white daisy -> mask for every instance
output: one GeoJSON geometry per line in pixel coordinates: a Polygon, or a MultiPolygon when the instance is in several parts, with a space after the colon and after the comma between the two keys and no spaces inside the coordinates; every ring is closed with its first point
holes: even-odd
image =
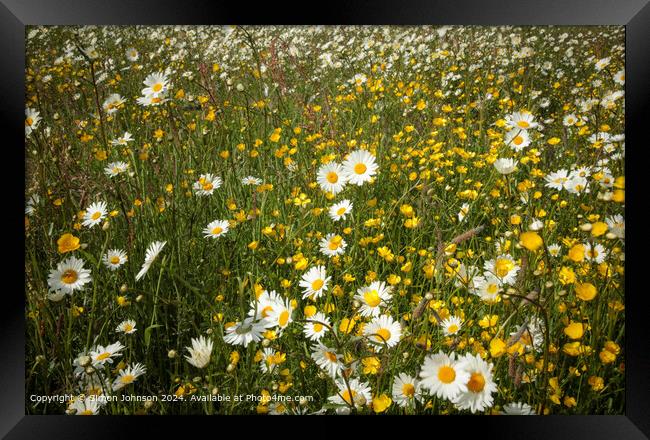
{"type": "Polygon", "coordinates": [[[210,237],[214,239],[218,238],[226,234],[229,229],[229,225],[228,221],[222,220],[215,220],[208,224],[206,228],[203,231],[204,235],[206,238],[210,237]]]}
{"type": "Polygon", "coordinates": [[[128,61],[133,62],[137,61],[139,57],[139,53],[138,52],[135,48],[131,47],[125,51],[125,55],[128,61]]]}
{"type": "Polygon", "coordinates": [[[486,272],[481,276],[477,276],[475,279],[474,288],[470,291],[479,297],[483,301],[490,303],[495,302],[501,290],[502,281],[497,276],[490,272],[486,272]]]}
{"type": "Polygon", "coordinates": [[[575,125],[579,120],[576,116],[574,113],[564,116],[563,121],[563,125],[568,127],[571,126],[575,125]]]}
{"type": "Polygon", "coordinates": [[[609,227],[609,231],[617,237],[621,239],[625,239],[625,221],[623,216],[617,213],[616,215],[605,218],[605,221],[609,227]]]}
{"type": "Polygon", "coordinates": [[[251,302],[251,306],[248,315],[255,318],[257,320],[264,320],[264,324],[268,327],[271,326],[269,319],[270,319],[271,313],[280,308],[282,304],[282,297],[274,291],[268,291],[264,290],[257,299],[251,302]]]}
{"type": "Polygon", "coordinates": [[[304,336],[313,341],[319,341],[325,334],[331,326],[331,322],[329,318],[322,313],[320,311],[307,319],[308,322],[305,323],[303,327],[304,336]]]}
{"type": "Polygon", "coordinates": [[[93,366],[97,367],[105,364],[106,363],[113,363],[113,357],[117,357],[121,356],[120,351],[127,347],[123,346],[119,341],[105,347],[100,345],[97,346],[94,350],[90,351],[89,355],[91,359],[93,366]]]}
{"type": "Polygon", "coordinates": [[[532,129],[538,126],[538,123],[534,121],[534,116],[530,112],[524,111],[516,112],[506,116],[506,122],[509,127],[524,130],[532,129]]]}
{"type": "Polygon", "coordinates": [[[389,315],[380,315],[364,326],[364,334],[369,340],[375,344],[377,351],[382,350],[385,346],[390,348],[398,344],[402,334],[402,330],[400,324],[389,315]]]}
{"type": "Polygon", "coordinates": [[[359,288],[354,298],[361,303],[359,310],[360,315],[366,317],[370,316],[374,317],[379,315],[381,307],[385,306],[390,302],[392,287],[388,286],[383,282],[377,281],[373,281],[370,285],[359,288]]]}
{"type": "Polygon", "coordinates": [[[467,383],[470,378],[470,374],[464,369],[464,365],[458,360],[453,352],[449,356],[441,351],[437,354],[428,355],[425,359],[420,372],[421,385],[437,397],[451,400],[460,394],[467,391],[467,383]]]}
{"type": "Polygon", "coordinates": [[[105,174],[110,177],[114,177],[124,172],[129,168],[129,164],[124,162],[119,161],[117,162],[109,163],[104,169],[105,174]]]}
{"type": "Polygon", "coordinates": [[[202,336],[197,337],[199,338],[191,338],[192,347],[186,347],[186,350],[189,352],[190,356],[184,355],[185,359],[192,365],[198,368],[204,368],[209,363],[213,346],[213,341],[202,336]]]}
{"type": "Polygon", "coordinates": [[[493,399],[492,394],[497,391],[497,387],[493,379],[492,370],[493,366],[485,361],[478,355],[474,355],[467,353],[461,360],[465,370],[469,373],[469,377],[466,383],[466,391],[462,392],[453,399],[453,402],[458,409],[469,409],[472,413],[485,410],[493,406],[493,399]]]}
{"type": "Polygon", "coordinates": [[[127,142],[131,142],[134,140],[132,136],[129,132],[125,132],[122,136],[115,139],[111,140],[111,145],[118,146],[125,146],[129,143],[127,142]]]}
{"type": "Polygon", "coordinates": [[[341,192],[347,183],[347,180],[343,173],[343,168],[339,163],[331,162],[320,167],[317,173],[317,181],[323,191],[329,192],[335,195],[341,192]]]}
{"type": "Polygon", "coordinates": [[[469,211],[470,206],[469,203],[463,203],[457,215],[459,223],[460,222],[462,222],[468,213],[469,211]]]}
{"type": "Polygon", "coordinates": [[[347,199],[333,205],[329,209],[329,216],[335,221],[344,220],[351,211],[353,206],[351,202],[347,199]]]}
{"type": "Polygon", "coordinates": [[[149,270],[151,266],[162,250],[166,244],[166,241],[161,242],[159,241],[155,241],[150,244],[146,252],[145,259],[141,269],[136,276],[136,281],[138,281],[146,275],[149,270]]]}
{"type": "Polygon", "coordinates": [[[133,320],[129,319],[120,323],[116,328],[115,332],[120,332],[126,334],[132,334],[136,332],[137,330],[136,326],[136,322],[133,320]]]}
{"type": "Polygon", "coordinates": [[[494,162],[493,166],[500,174],[505,175],[510,174],[515,171],[516,165],[519,162],[511,158],[499,158],[494,162]]]}
{"type": "Polygon", "coordinates": [[[121,369],[118,374],[113,383],[112,387],[113,391],[119,390],[130,384],[131,384],[137,380],[137,378],[146,373],[146,367],[140,363],[136,363],[136,364],[125,369],[121,369]]]}
{"type": "Polygon", "coordinates": [[[625,71],[626,70],[622,69],[615,74],[613,78],[616,83],[620,85],[625,85],[625,71]]]}
{"type": "Polygon", "coordinates": [[[462,320],[458,317],[452,315],[442,321],[440,325],[442,328],[445,335],[448,336],[454,335],[458,333],[462,327],[462,320]]]}
{"type": "Polygon", "coordinates": [[[118,111],[125,103],[125,99],[119,94],[115,93],[108,96],[108,98],[103,102],[102,107],[105,113],[109,115],[114,113],[118,111]]]}
{"type": "Polygon", "coordinates": [[[93,203],[86,209],[83,219],[82,225],[91,228],[98,224],[100,224],[107,214],[107,207],[106,203],[102,201],[93,203]]]}
{"type": "Polygon", "coordinates": [[[502,284],[507,284],[512,285],[515,283],[520,267],[516,263],[513,257],[508,254],[501,254],[497,258],[486,261],[484,265],[485,270],[495,275],[500,280],[502,284]]]}
{"type": "Polygon", "coordinates": [[[197,182],[193,183],[193,188],[198,196],[205,196],[212,195],[215,189],[218,189],[222,184],[222,179],[215,175],[209,173],[207,174],[202,174],[197,182]]]}
{"type": "Polygon", "coordinates": [[[518,402],[513,402],[507,404],[503,406],[503,410],[501,412],[502,415],[534,415],[536,414],[534,410],[531,406],[526,403],[518,402]]]}
{"type": "Polygon", "coordinates": [[[316,266],[311,268],[303,275],[299,284],[303,289],[303,299],[309,297],[316,299],[321,297],[328,289],[328,284],[331,278],[327,276],[326,271],[324,266],[316,266]]]}
{"type": "Polygon", "coordinates": [[[553,189],[560,190],[565,189],[566,186],[569,180],[569,175],[568,170],[560,169],[560,170],[548,174],[545,178],[546,182],[545,186],[553,189]]]}
{"type": "Polygon", "coordinates": [[[266,330],[268,323],[266,320],[257,321],[250,317],[227,328],[226,333],[223,338],[225,342],[231,345],[240,345],[247,347],[250,342],[257,342],[263,339],[262,335],[266,330]]]}
{"type": "Polygon", "coordinates": [[[600,244],[598,243],[593,246],[589,243],[584,243],[585,251],[585,257],[587,261],[592,261],[598,264],[603,263],[607,255],[605,248],[600,244]]]}
{"type": "Polygon", "coordinates": [[[343,254],[347,245],[344,239],[339,234],[330,233],[320,240],[320,249],[322,253],[330,258],[334,256],[343,254]]]}
{"type": "Polygon", "coordinates": [[[524,148],[530,145],[530,137],[527,131],[519,128],[515,128],[506,133],[504,139],[504,143],[512,149],[518,152],[524,148]]]}
{"type": "Polygon", "coordinates": [[[262,180],[258,178],[251,176],[247,176],[242,179],[242,184],[247,186],[250,185],[256,186],[261,184],[262,182],[262,180]]]}
{"type": "Polygon", "coordinates": [[[371,180],[379,168],[376,162],[375,156],[365,150],[356,150],[350,153],[343,163],[343,169],[348,182],[352,184],[360,185],[371,180]]]}
{"type": "Polygon", "coordinates": [[[552,244],[547,247],[550,256],[554,257],[558,257],[561,253],[562,248],[561,247],[560,245],[556,244],[552,244]]]}
{"type": "Polygon", "coordinates": [[[370,386],[366,382],[361,382],[355,378],[347,380],[347,383],[341,379],[336,380],[336,383],[338,390],[337,394],[328,398],[328,401],[334,404],[345,405],[345,409],[349,411],[349,406],[353,405],[358,408],[372,404],[372,395],[370,386]]]}
{"type": "Polygon", "coordinates": [[[87,395],[89,396],[79,396],[74,399],[71,403],[66,413],[74,415],[97,415],[102,407],[107,401],[103,399],[99,399],[94,396],[87,395]]]}
{"type": "Polygon", "coordinates": [[[331,349],[319,342],[317,345],[312,346],[312,350],[311,357],[321,369],[325,370],[331,377],[336,377],[343,367],[342,356],[336,353],[335,349],[331,349]]]}
{"type": "Polygon", "coordinates": [[[25,113],[25,135],[28,136],[32,133],[31,132],[37,128],[41,120],[40,113],[34,109],[30,108],[26,108],[25,113]]]}
{"type": "Polygon", "coordinates": [[[83,286],[91,281],[90,270],[84,268],[84,261],[72,256],[58,264],[56,270],[51,270],[48,279],[48,284],[51,290],[58,293],[72,294],[76,290],[83,290],[83,286]]]}
{"type": "Polygon", "coordinates": [[[260,362],[260,368],[263,373],[273,373],[281,361],[282,357],[282,353],[278,352],[271,348],[264,348],[262,351],[262,358],[260,362]]]}
{"type": "Polygon", "coordinates": [[[269,323],[271,327],[277,327],[281,330],[283,330],[293,321],[292,316],[294,308],[291,304],[291,301],[287,298],[279,302],[275,308],[271,311],[266,319],[269,323]]]}
{"type": "Polygon", "coordinates": [[[168,79],[166,75],[162,73],[153,73],[149,74],[143,82],[147,87],[143,88],[141,93],[145,96],[159,97],[163,95],[167,92],[169,86],[168,79]]]}
{"type": "Polygon", "coordinates": [[[103,256],[102,260],[105,266],[112,271],[116,270],[125,263],[128,259],[126,252],[123,250],[115,249],[111,249],[103,256]]]}
{"type": "Polygon", "coordinates": [[[416,378],[404,373],[400,373],[399,375],[395,376],[392,388],[392,397],[396,404],[402,407],[414,406],[415,401],[421,401],[421,388],[420,381],[416,378]]]}

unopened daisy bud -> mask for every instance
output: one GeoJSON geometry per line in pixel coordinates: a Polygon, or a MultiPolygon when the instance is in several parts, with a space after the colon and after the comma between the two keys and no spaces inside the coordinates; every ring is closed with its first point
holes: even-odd
{"type": "Polygon", "coordinates": [[[354,301],[353,302],[353,307],[355,308],[359,308],[361,305],[360,301],[356,300],[354,301]]]}
{"type": "Polygon", "coordinates": [[[239,83],[238,83],[236,87],[237,90],[241,92],[242,90],[243,92],[244,88],[243,84],[239,83]]]}
{"type": "Polygon", "coordinates": [[[219,388],[215,387],[211,390],[211,394],[213,395],[217,395],[218,393],[218,389],[219,388]]]}
{"type": "Polygon", "coordinates": [[[123,284],[120,288],[120,292],[122,293],[126,293],[128,289],[127,285],[125,284],[123,284]]]}
{"type": "Polygon", "coordinates": [[[154,402],[151,400],[146,400],[144,403],[144,408],[148,410],[149,409],[153,406],[154,402]]]}
{"type": "Polygon", "coordinates": [[[195,377],[191,380],[195,383],[197,383],[201,382],[202,378],[199,376],[195,377]]]}
{"type": "Polygon", "coordinates": [[[136,298],[136,302],[141,302],[143,300],[144,296],[141,294],[142,295],[138,295],[136,298]]]}
{"type": "Polygon", "coordinates": [[[278,384],[276,383],[274,383],[272,387],[273,392],[274,391],[277,391],[278,389],[278,384]]]}
{"type": "Polygon", "coordinates": [[[517,291],[513,288],[508,288],[506,293],[510,295],[513,295],[517,293],[517,291]]]}
{"type": "Polygon", "coordinates": [[[617,238],[616,235],[611,232],[609,232],[604,236],[608,239],[611,240],[617,238]]]}
{"type": "Polygon", "coordinates": [[[208,334],[208,335],[212,334],[213,330],[210,328],[206,330],[206,334],[208,334]]]}
{"type": "Polygon", "coordinates": [[[86,243],[82,243],[80,246],[80,248],[85,250],[86,248],[87,250],[88,244],[86,243]]]}
{"type": "Polygon", "coordinates": [[[548,280],[545,284],[546,289],[547,288],[551,288],[553,286],[553,282],[549,281],[548,280]]]}
{"type": "Polygon", "coordinates": [[[266,338],[262,340],[262,346],[264,347],[268,347],[270,345],[271,341],[268,339],[266,338]]]}
{"type": "Polygon", "coordinates": [[[87,366],[85,369],[85,373],[88,375],[92,375],[95,371],[95,369],[91,366],[87,366]]]}
{"type": "Polygon", "coordinates": [[[172,349],[173,350],[169,350],[167,356],[168,354],[168,358],[172,359],[176,357],[177,353],[176,351],[172,349]]]}
{"type": "Polygon", "coordinates": [[[90,356],[83,356],[79,358],[79,363],[82,367],[86,367],[90,365],[91,361],[91,360],[90,356]]]}
{"type": "Polygon", "coordinates": [[[35,360],[37,364],[42,362],[45,361],[45,356],[43,355],[37,355],[35,359],[35,360]]]}
{"type": "Polygon", "coordinates": [[[434,297],[432,293],[430,292],[429,292],[425,294],[425,299],[429,301],[433,300],[434,297]]]}
{"type": "Polygon", "coordinates": [[[288,264],[292,264],[293,260],[292,257],[287,257],[286,259],[286,263],[288,264]]]}
{"type": "Polygon", "coordinates": [[[580,224],[580,229],[583,231],[587,232],[591,230],[592,229],[592,225],[590,223],[586,223],[581,225],[580,224]]]}
{"type": "Polygon", "coordinates": [[[109,229],[110,223],[107,219],[103,224],[102,226],[102,230],[105,231],[107,231],[109,229]]]}
{"type": "Polygon", "coordinates": [[[230,373],[230,372],[234,371],[235,367],[235,365],[231,364],[229,364],[226,369],[226,371],[230,373]]]}
{"type": "Polygon", "coordinates": [[[406,360],[409,358],[410,354],[409,352],[403,352],[402,355],[403,359],[406,360]]]}

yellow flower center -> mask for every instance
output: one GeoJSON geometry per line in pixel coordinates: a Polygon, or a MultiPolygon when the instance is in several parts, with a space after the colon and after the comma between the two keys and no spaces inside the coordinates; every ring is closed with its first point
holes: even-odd
{"type": "Polygon", "coordinates": [[[287,325],[289,318],[289,311],[287,310],[285,310],[280,314],[278,322],[280,326],[280,327],[284,327],[287,325]]]}
{"type": "Polygon", "coordinates": [[[26,126],[31,126],[33,123],[33,119],[31,117],[27,117],[29,118],[26,118],[25,123],[26,126]]]}
{"type": "Polygon", "coordinates": [[[160,92],[158,91],[162,90],[163,86],[161,83],[157,83],[152,86],[152,90],[155,92],[160,92]]]}
{"type": "Polygon", "coordinates": [[[88,409],[85,410],[78,413],[80,415],[93,415],[93,414],[92,410],[88,409]]]}
{"type": "Polygon", "coordinates": [[[314,332],[318,333],[322,331],[323,327],[323,325],[319,323],[315,323],[313,326],[313,328],[314,332]]]}
{"type": "Polygon", "coordinates": [[[514,267],[514,263],[510,260],[505,258],[496,259],[495,266],[496,275],[501,278],[505,277],[514,267]]]}
{"type": "Polygon", "coordinates": [[[455,370],[451,367],[446,365],[439,368],[438,373],[438,379],[442,382],[446,384],[452,383],[455,379],[456,375],[455,370]]]}
{"type": "Polygon", "coordinates": [[[498,285],[493,283],[488,285],[487,289],[486,289],[489,294],[493,295],[497,293],[498,289],[498,285]]]}
{"type": "Polygon", "coordinates": [[[111,355],[111,353],[109,352],[105,352],[97,356],[97,361],[101,361],[106,359],[110,357],[111,355]]]}
{"type": "Polygon", "coordinates": [[[313,281],[311,285],[311,287],[313,291],[317,291],[321,289],[323,287],[324,283],[325,282],[321,279],[316,279],[318,280],[313,281]]]}
{"type": "Polygon", "coordinates": [[[272,306],[266,306],[261,312],[262,317],[267,318],[269,315],[273,310],[272,306]]]}
{"type": "Polygon", "coordinates": [[[409,383],[405,383],[402,387],[402,391],[403,395],[408,397],[410,398],[414,397],[415,392],[415,388],[414,385],[409,383]]]}
{"type": "Polygon", "coordinates": [[[379,305],[381,301],[381,299],[377,291],[378,290],[370,290],[372,291],[365,292],[364,295],[364,300],[366,304],[372,307],[375,307],[379,305]]]}
{"type": "Polygon", "coordinates": [[[203,184],[203,190],[208,191],[213,189],[213,187],[212,183],[208,182],[208,183],[203,184]]]}
{"type": "Polygon", "coordinates": [[[336,214],[340,216],[344,214],[346,212],[346,208],[344,207],[339,208],[336,212],[336,214]]]}
{"type": "Polygon", "coordinates": [[[328,171],[326,178],[328,182],[333,184],[338,182],[338,176],[335,172],[331,171],[329,173],[328,171]]]}
{"type": "Polygon", "coordinates": [[[120,260],[119,256],[114,256],[110,258],[110,263],[116,265],[114,264],[118,264],[120,261],[120,260]]]}
{"type": "Polygon", "coordinates": [[[468,383],[467,386],[469,390],[475,393],[479,393],[484,389],[485,385],[485,380],[484,376],[480,373],[477,372],[472,374],[468,383]]]}
{"type": "Polygon", "coordinates": [[[459,330],[458,325],[454,324],[452,324],[447,328],[448,333],[453,334],[457,332],[459,330]]]}
{"type": "Polygon", "coordinates": [[[329,352],[325,352],[324,354],[327,359],[331,362],[337,362],[337,357],[335,353],[329,352]]]}
{"type": "Polygon", "coordinates": [[[127,324],[124,325],[124,332],[130,332],[133,328],[133,326],[132,325],[127,323],[127,324]]]}
{"type": "Polygon", "coordinates": [[[61,277],[61,281],[66,284],[71,284],[77,281],[78,277],[78,275],[76,271],[72,269],[68,269],[63,273],[61,277]]]}
{"type": "Polygon", "coordinates": [[[338,235],[337,235],[330,240],[329,245],[328,244],[329,249],[333,251],[338,249],[342,240],[342,237],[338,235]]]}
{"type": "Polygon", "coordinates": [[[353,389],[350,395],[350,391],[346,389],[346,390],[341,393],[341,398],[342,396],[343,400],[349,404],[352,404],[354,399],[356,398],[357,392],[353,389]]]}
{"type": "Polygon", "coordinates": [[[518,126],[525,129],[529,127],[530,125],[527,121],[523,120],[521,120],[517,122],[517,124],[518,126]]]}
{"type": "Polygon", "coordinates": [[[100,218],[101,216],[101,212],[97,211],[98,212],[93,213],[92,218],[91,216],[92,220],[96,220],[100,218]]]}
{"type": "Polygon", "coordinates": [[[224,229],[218,226],[214,228],[213,227],[212,231],[211,231],[213,235],[217,235],[221,233],[223,230],[224,229]]]}
{"type": "Polygon", "coordinates": [[[376,339],[380,342],[388,342],[391,336],[391,332],[387,329],[383,328],[380,329],[376,331],[377,336],[376,339]]]}
{"type": "Polygon", "coordinates": [[[355,173],[360,175],[365,173],[367,169],[367,167],[365,164],[361,163],[357,163],[354,167],[354,171],[355,173]]]}
{"type": "Polygon", "coordinates": [[[124,384],[128,384],[132,383],[135,379],[135,377],[134,376],[130,374],[126,374],[120,378],[120,381],[124,384]]]}
{"type": "Polygon", "coordinates": [[[518,135],[513,139],[513,143],[516,145],[519,145],[523,143],[523,137],[518,135]]]}

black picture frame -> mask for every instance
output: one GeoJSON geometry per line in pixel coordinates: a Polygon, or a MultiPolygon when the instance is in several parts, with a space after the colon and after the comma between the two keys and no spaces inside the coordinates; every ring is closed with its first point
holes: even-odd
{"type": "MultiPolygon", "coordinates": [[[[372,419],[388,420],[400,430],[407,426],[410,433],[413,418],[429,427],[432,435],[461,431],[463,437],[549,439],[642,439],[650,436],[650,337],[643,269],[643,250],[647,235],[644,230],[643,150],[647,148],[646,118],[650,96],[650,8],[647,0],[535,0],[385,1],[329,2],[317,7],[320,11],[307,17],[302,15],[306,5],[283,6],[273,3],[237,8],[234,3],[221,4],[205,1],[141,0],[63,0],[47,2],[36,0],[0,0],[0,46],[2,78],[0,85],[0,119],[4,127],[4,159],[8,161],[3,174],[5,194],[12,202],[5,210],[9,225],[4,231],[7,237],[17,241],[11,252],[20,254],[24,246],[24,193],[16,186],[17,176],[24,176],[24,151],[19,147],[24,141],[23,123],[24,107],[25,26],[33,24],[214,24],[239,23],[255,24],[274,23],[346,24],[549,25],[625,25],[626,32],[626,123],[628,199],[626,206],[626,220],[629,240],[626,247],[626,415],[614,416],[462,417],[412,418],[405,423],[389,417],[372,419]]],[[[58,416],[25,416],[24,300],[18,274],[24,271],[23,258],[9,257],[5,250],[4,279],[13,279],[16,285],[5,289],[2,319],[0,391],[0,434],[10,439],[27,438],[119,438],[135,426],[145,427],[147,435],[168,435],[175,429],[190,435],[198,434],[198,424],[206,424],[214,434],[222,419],[216,422],[207,418],[184,417],[179,421],[165,417],[149,418],[101,417],[81,418],[58,416]]],[[[356,421],[357,435],[363,435],[367,423],[356,421]]],[[[242,430],[256,427],[236,418],[242,430]]]]}

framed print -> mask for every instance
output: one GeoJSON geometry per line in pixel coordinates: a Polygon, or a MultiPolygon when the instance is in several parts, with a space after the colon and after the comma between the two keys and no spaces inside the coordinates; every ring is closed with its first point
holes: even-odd
{"type": "Polygon", "coordinates": [[[150,436],[217,420],[252,429],[240,417],[290,416],[287,423],[323,423],[318,416],[370,425],[425,423],[469,434],[519,438],[647,438],[650,429],[648,328],[644,304],[642,187],[650,7],[642,2],[512,2],[488,4],[425,2],[349,4],[314,19],[269,14],[263,21],[235,14],[233,8],[199,2],[179,6],[171,2],[54,2],[45,7],[34,2],[5,1],[0,8],[3,53],[2,120],[16,140],[7,146],[7,187],[12,195],[10,234],[23,258],[7,254],[9,280],[23,271],[24,290],[8,289],[3,350],[3,433],[7,438],[119,436],[142,423],[150,436]],[[24,180],[24,191],[13,191],[17,178],[24,180]]]}

